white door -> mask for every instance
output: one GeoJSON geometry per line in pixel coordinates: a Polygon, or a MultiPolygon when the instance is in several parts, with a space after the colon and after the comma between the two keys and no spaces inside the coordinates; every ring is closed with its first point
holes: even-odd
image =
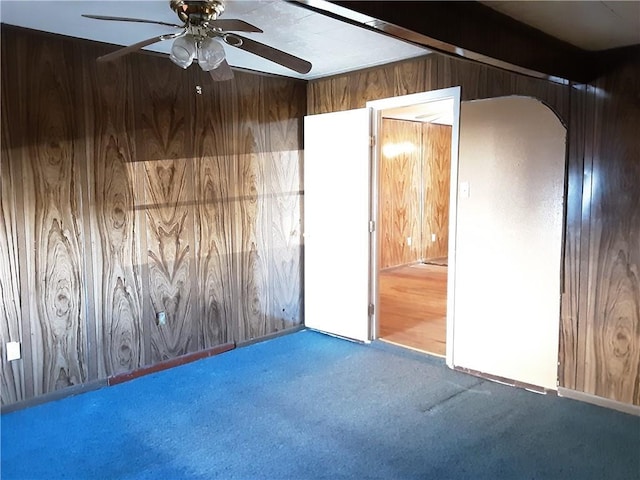
{"type": "Polygon", "coordinates": [[[368,306],[370,301],[369,282],[370,235],[369,231],[370,209],[370,118],[369,108],[308,116],[304,120],[304,302],[305,326],[332,334],[361,341],[368,341],[370,337],[368,306]]]}
{"type": "Polygon", "coordinates": [[[531,98],[505,97],[461,104],[459,170],[455,280],[454,365],[550,389],[556,389],[560,306],[560,289],[566,130],[552,111],[540,102],[531,98]]]}

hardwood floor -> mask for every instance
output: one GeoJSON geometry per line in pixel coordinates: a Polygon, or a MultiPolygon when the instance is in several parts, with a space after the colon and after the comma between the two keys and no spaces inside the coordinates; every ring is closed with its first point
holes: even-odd
{"type": "Polygon", "coordinates": [[[379,339],[439,356],[445,356],[446,326],[447,275],[447,267],[440,265],[417,264],[382,270],[379,275],[380,306],[379,323],[379,339]]]}

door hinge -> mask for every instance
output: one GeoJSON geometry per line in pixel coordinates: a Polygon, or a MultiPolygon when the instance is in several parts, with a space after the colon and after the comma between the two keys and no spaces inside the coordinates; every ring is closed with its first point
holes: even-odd
{"type": "Polygon", "coordinates": [[[375,221],[371,220],[369,222],[369,232],[372,233],[375,231],[375,221]]]}
{"type": "Polygon", "coordinates": [[[374,147],[376,144],[376,137],[373,135],[371,135],[370,138],[370,147],[374,147]]]}
{"type": "Polygon", "coordinates": [[[375,310],[374,304],[369,304],[368,307],[368,315],[373,317],[375,310]]]}

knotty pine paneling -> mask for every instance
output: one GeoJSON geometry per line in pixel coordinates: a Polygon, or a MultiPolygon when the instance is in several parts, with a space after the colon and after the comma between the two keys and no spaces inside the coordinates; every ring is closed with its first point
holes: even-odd
{"type": "Polygon", "coordinates": [[[191,112],[194,92],[187,89],[182,70],[166,68],[166,59],[138,55],[134,64],[134,72],[136,96],[134,117],[136,160],[140,165],[144,181],[146,225],[146,250],[143,291],[147,292],[144,328],[148,329],[150,340],[149,360],[154,363],[195,351],[197,347],[198,330],[192,300],[195,296],[194,231],[194,199],[192,144],[193,129],[191,112]],[[160,312],[166,312],[166,325],[156,325],[156,315],[160,312]]]}
{"type": "Polygon", "coordinates": [[[421,227],[423,211],[423,189],[421,123],[383,118],[381,135],[382,141],[382,152],[379,168],[380,183],[379,188],[379,249],[381,269],[418,262],[421,255],[421,227]]]}
{"type": "Polygon", "coordinates": [[[452,127],[448,125],[442,125],[427,123],[422,123],[422,139],[423,183],[424,187],[423,202],[424,206],[422,231],[421,258],[428,259],[447,257],[448,251],[449,207],[451,161],[451,143],[452,127]],[[432,242],[432,234],[436,234],[436,239],[432,242]]]}
{"type": "Polygon", "coordinates": [[[81,207],[83,203],[82,163],[80,159],[83,153],[81,140],[84,136],[83,117],[79,103],[75,65],[77,60],[73,46],[61,40],[51,39],[41,43],[23,42],[21,56],[25,63],[12,64],[11,69],[22,69],[20,83],[12,86],[12,94],[28,99],[24,120],[25,138],[20,161],[22,169],[22,191],[15,194],[23,195],[25,245],[29,246],[29,252],[26,256],[26,271],[21,273],[27,294],[22,296],[22,304],[29,303],[32,382],[34,396],[82,383],[87,379],[87,334],[84,236],[87,232],[81,221],[81,207]]]}
{"type": "Polygon", "coordinates": [[[95,349],[96,375],[100,378],[137,369],[144,365],[142,312],[143,308],[140,266],[142,260],[139,242],[141,231],[139,216],[136,206],[143,202],[137,193],[139,189],[134,141],[130,133],[133,129],[132,71],[129,62],[116,62],[106,65],[95,62],[96,57],[107,53],[111,49],[100,49],[90,45],[83,48],[85,114],[87,131],[86,142],[86,157],[93,159],[92,168],[88,168],[88,181],[90,196],[86,221],[91,226],[93,243],[92,271],[93,275],[96,335],[95,349]]]}

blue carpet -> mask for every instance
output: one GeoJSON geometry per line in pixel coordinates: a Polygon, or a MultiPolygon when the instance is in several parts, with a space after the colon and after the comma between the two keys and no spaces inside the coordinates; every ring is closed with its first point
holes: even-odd
{"type": "Polygon", "coordinates": [[[130,382],[2,415],[1,479],[493,479],[640,479],[640,418],[555,396],[544,396],[490,382],[449,370],[440,360],[382,344],[360,345],[305,330],[148,376],[130,382]]]}

